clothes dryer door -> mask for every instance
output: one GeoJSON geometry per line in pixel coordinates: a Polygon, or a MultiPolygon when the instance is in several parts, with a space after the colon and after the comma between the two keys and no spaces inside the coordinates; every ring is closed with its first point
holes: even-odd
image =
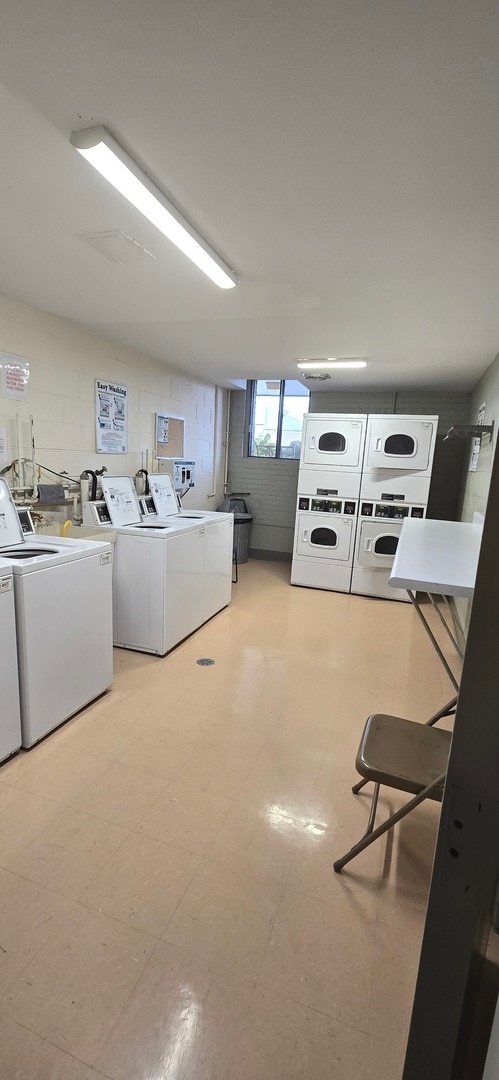
{"type": "Polygon", "coordinates": [[[391,568],[398,544],[403,522],[401,521],[379,522],[371,520],[367,521],[361,521],[358,540],[356,565],[368,569],[382,569],[387,570],[391,568]]]}
{"type": "Polygon", "coordinates": [[[317,415],[311,414],[304,419],[301,465],[320,466],[335,470],[347,469],[360,471],[362,464],[362,458],[365,435],[366,417],[317,415]]]}
{"type": "Polygon", "coordinates": [[[426,420],[393,416],[388,417],[370,417],[368,428],[365,469],[382,468],[405,470],[413,472],[424,471],[431,468],[436,430],[436,421],[432,418],[426,420]]]}
{"type": "Polygon", "coordinates": [[[332,519],[332,515],[319,513],[305,513],[297,514],[295,538],[295,551],[297,555],[304,555],[324,559],[330,559],[335,562],[348,562],[351,557],[352,551],[354,531],[354,519],[346,517],[332,519]]]}

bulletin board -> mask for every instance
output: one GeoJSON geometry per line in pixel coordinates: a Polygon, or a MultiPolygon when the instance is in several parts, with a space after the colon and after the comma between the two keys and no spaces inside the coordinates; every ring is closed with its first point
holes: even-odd
{"type": "Polygon", "coordinates": [[[184,421],[182,418],[174,417],[161,413],[156,413],[155,420],[155,455],[156,459],[172,458],[182,458],[184,455],[184,421]]]}

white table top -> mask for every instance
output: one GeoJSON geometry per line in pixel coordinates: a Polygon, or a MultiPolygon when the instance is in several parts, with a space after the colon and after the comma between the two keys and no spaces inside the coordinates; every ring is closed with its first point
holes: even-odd
{"type": "Polygon", "coordinates": [[[474,587],[479,553],[483,529],[480,524],[426,519],[405,519],[403,525],[389,581],[390,586],[450,596],[473,597],[474,587]]]}

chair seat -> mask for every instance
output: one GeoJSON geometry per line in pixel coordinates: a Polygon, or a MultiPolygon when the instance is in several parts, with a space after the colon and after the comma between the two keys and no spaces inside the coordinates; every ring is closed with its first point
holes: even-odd
{"type": "MultiPolygon", "coordinates": [[[[452,736],[450,732],[395,716],[383,714],[374,714],[367,719],[355,764],[360,775],[377,783],[417,795],[446,771],[452,736]]],[[[442,787],[430,796],[438,801],[442,798],[442,787]]]]}

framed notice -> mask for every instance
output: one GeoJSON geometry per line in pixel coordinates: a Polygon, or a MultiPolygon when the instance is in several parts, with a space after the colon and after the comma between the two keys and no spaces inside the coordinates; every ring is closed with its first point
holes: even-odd
{"type": "Polygon", "coordinates": [[[115,454],[126,453],[128,449],[128,388],[122,384],[95,379],[96,437],[96,450],[100,453],[110,453],[115,454]]]}
{"type": "Polygon", "coordinates": [[[184,420],[180,418],[161,413],[156,413],[155,420],[155,455],[156,459],[183,457],[184,451],[184,420]]]}
{"type": "Polygon", "coordinates": [[[28,400],[29,396],[29,379],[30,373],[28,360],[23,356],[18,355],[5,352],[0,352],[1,384],[1,391],[4,398],[16,400],[28,400]]]}

